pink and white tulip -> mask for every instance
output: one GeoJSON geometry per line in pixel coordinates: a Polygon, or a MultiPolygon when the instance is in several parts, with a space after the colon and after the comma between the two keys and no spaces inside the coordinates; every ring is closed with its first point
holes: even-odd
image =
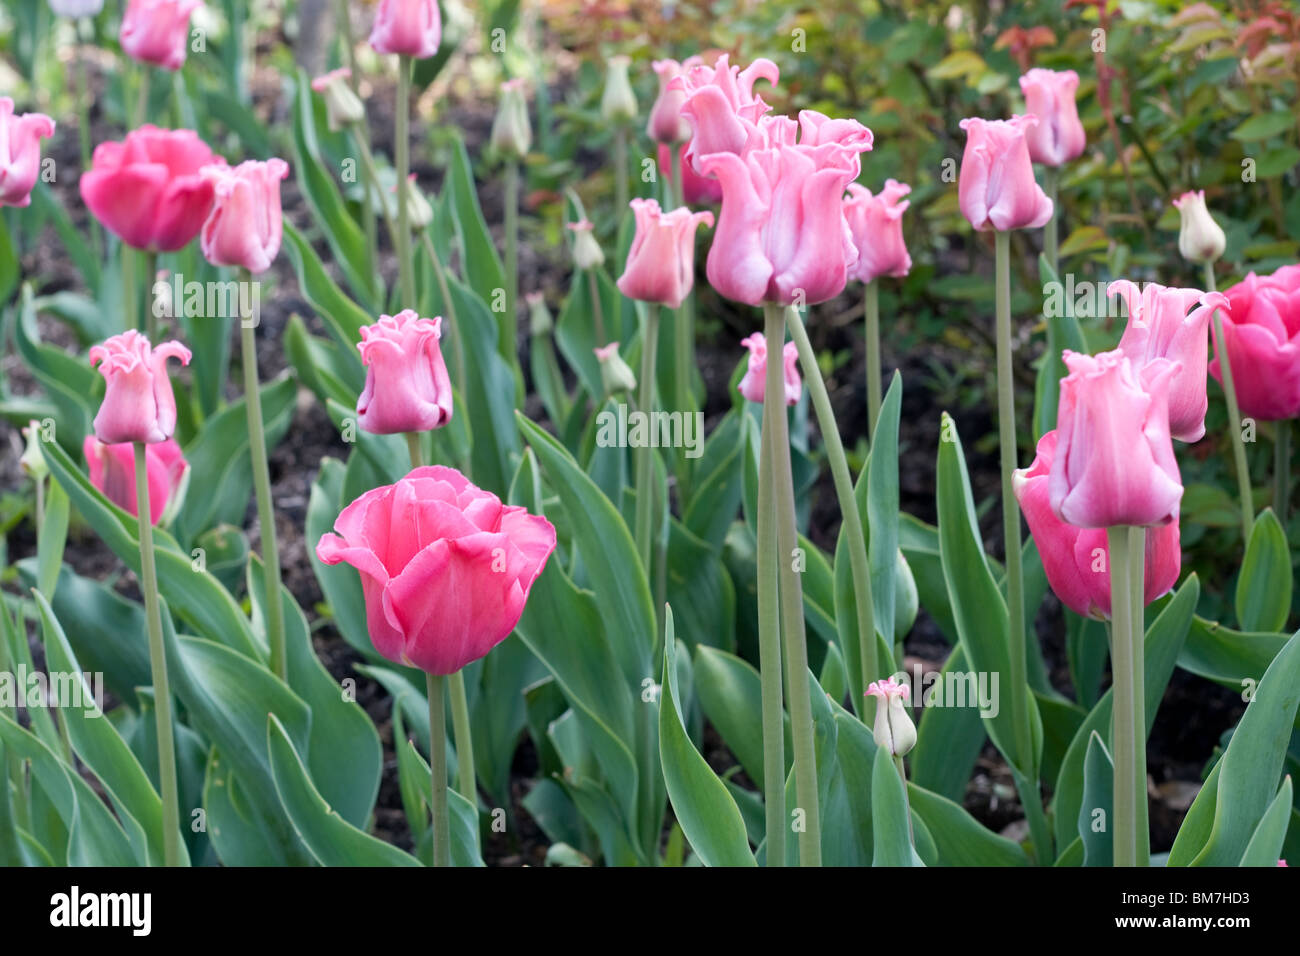
{"type": "Polygon", "coordinates": [[[1030,155],[1033,161],[1057,168],[1080,156],[1086,148],[1086,135],[1078,115],[1076,99],[1079,77],[1074,70],[1057,71],[1035,68],[1020,77],[1019,83],[1026,100],[1027,112],[1038,118],[1038,124],[1028,129],[1026,134],[1030,155]]]}
{"type": "Polygon", "coordinates": [[[968,133],[959,175],[958,194],[961,212],[976,230],[1008,231],[1013,229],[1041,227],[1050,220],[1054,205],[1035,181],[1026,134],[1040,122],[1030,114],[1005,120],[963,119],[959,126],[968,133]]]}

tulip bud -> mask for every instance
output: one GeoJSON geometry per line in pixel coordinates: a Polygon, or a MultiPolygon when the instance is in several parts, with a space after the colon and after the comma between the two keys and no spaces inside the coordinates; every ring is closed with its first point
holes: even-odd
{"type": "Polygon", "coordinates": [[[607,71],[604,90],[601,102],[601,111],[603,119],[615,123],[624,122],[637,116],[637,104],[628,73],[630,57],[619,55],[610,58],[607,63],[607,71]]]}
{"type": "Polygon", "coordinates": [[[127,0],[119,32],[119,41],[123,52],[139,63],[155,65],[171,71],[179,70],[184,64],[189,47],[190,19],[195,10],[204,5],[201,0],[127,0]]]}
{"type": "Polygon", "coordinates": [[[1173,200],[1173,205],[1180,211],[1179,251],[1184,258],[1195,263],[1213,262],[1222,256],[1226,247],[1226,238],[1223,230],[1208,213],[1203,190],[1188,192],[1173,200]]]}
{"type": "Polygon", "coordinates": [[[433,57],[437,53],[441,40],[441,16],[437,0],[380,0],[369,39],[371,46],[379,53],[405,55],[420,59],[433,57]]]}
{"type": "MultiPolygon", "coordinates": [[[[754,333],[742,340],[741,345],[749,349],[747,368],[737,389],[746,400],[761,404],[764,400],[768,349],[764,333],[754,333]]],[[[802,385],[797,366],[798,358],[797,345],[793,342],[787,342],[782,351],[784,392],[785,404],[792,406],[797,404],[801,395],[802,385]]]]}
{"type": "Polygon", "coordinates": [[[659,80],[659,94],[651,110],[647,126],[647,135],[658,143],[674,146],[687,140],[691,134],[690,123],[680,114],[687,95],[680,85],[671,84],[683,71],[700,64],[700,57],[692,57],[682,63],[670,59],[656,60],[651,64],[659,80]]]}
{"type": "Polygon", "coordinates": [[[554,320],[546,304],[544,294],[539,291],[526,294],[525,298],[529,311],[531,335],[535,337],[552,334],[554,326],[554,320]]]}
{"type": "Polygon", "coordinates": [[[503,156],[516,159],[523,158],[530,150],[532,135],[524,89],[524,79],[518,78],[502,83],[499,107],[491,131],[491,146],[503,156]]]}
{"type": "Polygon", "coordinates": [[[20,470],[34,481],[41,482],[48,474],[48,468],[41,449],[41,423],[36,420],[31,420],[28,425],[21,430],[26,439],[25,449],[19,460],[20,470]]]}
{"type": "Polygon", "coordinates": [[[1039,125],[1039,119],[1031,114],[990,121],[975,117],[963,119],[959,125],[968,134],[958,179],[959,208],[974,229],[1004,231],[1023,228],[1040,228],[1051,219],[1055,206],[1035,181],[1027,138],[1027,133],[1039,125]]]}
{"type": "Polygon", "coordinates": [[[1020,87],[1026,99],[1027,111],[1038,118],[1038,124],[1027,130],[1027,140],[1032,161],[1057,168],[1082,154],[1086,146],[1086,134],[1079,119],[1075,97],[1079,81],[1078,74],[1074,70],[1054,71],[1040,68],[1030,70],[1019,79],[1020,87]]]}
{"type": "Polygon", "coordinates": [[[693,287],[695,271],[695,235],[700,224],[713,226],[714,216],[708,211],[693,213],[684,206],[664,213],[655,200],[633,199],[630,204],[635,216],[636,227],[634,239],[630,247],[624,272],[617,281],[618,288],[627,298],[660,304],[677,309],[693,287]]]}
{"type": "Polygon", "coordinates": [[[281,207],[280,182],[289,175],[289,165],[281,159],[273,158],[266,161],[248,160],[235,167],[207,166],[202,173],[213,185],[213,205],[200,234],[200,244],[204,257],[214,265],[240,266],[257,275],[269,269],[281,247],[283,222],[281,207]]]}
{"type": "Polygon", "coordinates": [[[432,430],[447,424],[453,414],[453,392],[440,345],[442,318],[420,318],[414,310],[407,309],[394,316],[381,315],[379,322],[361,328],[360,351],[363,365],[367,367],[367,377],[357,404],[358,421],[362,429],[374,434],[391,434],[432,430]]]}
{"type": "Polygon", "coordinates": [[[598,347],[593,350],[600,363],[602,382],[607,397],[623,391],[632,392],[637,388],[636,378],[632,370],[619,355],[619,342],[612,342],[602,347],[598,347]]]}
{"type": "Polygon", "coordinates": [[[331,71],[312,80],[311,86],[314,91],[322,94],[327,108],[327,122],[329,130],[335,132],[345,127],[363,120],[365,116],[364,104],[350,85],[351,70],[345,67],[331,71]]]}
{"type": "Polygon", "coordinates": [[[567,224],[567,228],[574,233],[573,255],[575,266],[581,270],[588,270],[601,267],[605,260],[604,255],[593,234],[594,226],[590,221],[585,219],[579,222],[567,224]]]}
{"type": "Polygon", "coordinates": [[[52,136],[55,129],[55,122],[48,116],[38,113],[14,114],[14,101],[8,97],[0,97],[0,207],[9,206],[24,207],[30,205],[30,195],[40,171],[40,140],[52,136]]]}
{"type": "MultiPolygon", "coordinates": [[[[416,185],[416,175],[413,173],[408,176],[408,187],[406,192],[408,219],[411,229],[418,232],[428,226],[434,215],[432,207],[421,191],[416,185]]],[[[395,219],[397,215],[397,189],[395,184],[391,191],[394,196],[391,207],[395,219]]]]}
{"type": "Polygon", "coordinates": [[[873,738],[877,746],[886,750],[893,756],[900,757],[908,753],[916,743],[917,735],[916,729],[903,703],[909,697],[910,687],[891,678],[871,683],[865,694],[878,698],[873,734],[873,738]]]}
{"type": "Polygon", "coordinates": [[[150,444],[165,442],[174,432],[177,418],[174,394],[166,367],[167,358],[176,358],[187,366],[191,357],[190,351],[178,341],[168,341],[153,348],[145,337],[135,330],[129,330],[90,348],[88,357],[92,366],[97,365],[107,384],[103,402],[93,422],[96,438],[107,444],[138,442],[150,444]]]}

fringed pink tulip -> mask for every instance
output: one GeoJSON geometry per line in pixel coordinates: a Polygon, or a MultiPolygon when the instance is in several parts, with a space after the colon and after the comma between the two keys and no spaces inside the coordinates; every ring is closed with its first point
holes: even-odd
{"type": "Polygon", "coordinates": [[[204,169],[204,176],[212,183],[214,204],[201,232],[200,242],[203,254],[213,265],[240,266],[255,274],[267,271],[278,253],[282,241],[283,219],[281,209],[280,182],[287,177],[290,168],[284,160],[273,158],[267,161],[246,161],[235,167],[214,166],[204,169]]]}
{"type": "Polygon", "coordinates": [[[684,96],[680,111],[692,130],[685,156],[699,174],[708,175],[701,164],[704,156],[717,153],[741,154],[757,129],[758,120],[771,108],[753,92],[754,83],[761,78],[774,85],[779,81],[779,70],[775,63],[766,59],[757,59],[744,70],[730,65],[728,55],[721,55],[713,66],[697,65],[683,71],[668,84],[669,91],[678,91],[684,96]]]}
{"type": "MultiPolygon", "coordinates": [[[[1111,582],[1109,549],[1106,530],[1101,528],[1079,528],[1061,521],[1052,510],[1049,491],[1050,475],[1057,448],[1057,430],[1052,430],[1039,439],[1035,459],[1029,468],[1017,470],[1013,478],[1015,494],[1035,542],[1050,586],[1062,603],[1080,615],[1100,619],[1109,619],[1111,611],[1111,582]]],[[[1181,565],[1179,524],[1176,518],[1170,524],[1145,529],[1144,603],[1148,604],[1172,589],[1177,580],[1181,565]]]]}
{"type": "Polygon", "coordinates": [[[890,677],[870,684],[864,695],[877,697],[877,704],[873,732],[873,739],[877,746],[898,757],[906,755],[915,745],[917,738],[916,728],[907,712],[906,703],[910,695],[910,687],[890,677]]]}
{"type": "Polygon", "coordinates": [[[700,56],[693,56],[680,63],[671,59],[653,60],[652,67],[659,80],[659,92],[651,110],[646,132],[651,139],[662,145],[674,146],[687,140],[691,134],[691,126],[682,115],[681,111],[686,97],[685,91],[679,87],[672,87],[672,81],[684,71],[688,71],[702,63],[700,56]]]}
{"type": "Polygon", "coordinates": [[[30,204],[30,195],[40,170],[40,139],[53,136],[56,123],[48,116],[38,113],[14,114],[14,100],[8,97],[0,97],[0,207],[7,206],[25,207],[30,204]]]}
{"type": "Polygon", "coordinates": [[[1051,509],[1060,520],[1080,528],[1165,525],[1177,520],[1183,488],[1169,430],[1169,389],[1179,365],[1166,359],[1154,359],[1137,372],[1129,359],[1118,350],[1092,356],[1066,351],[1062,354],[1069,373],[1061,383],[1058,416],[1058,441],[1048,483],[1051,509]]]}
{"type": "Polygon", "coordinates": [[[370,636],[377,651],[386,659],[437,675],[451,674],[482,657],[511,633],[523,612],[531,587],[556,545],[556,530],[547,520],[518,507],[504,506],[496,496],[475,486],[455,469],[436,466],[417,468],[395,484],[369,490],[346,507],[335,522],[335,534],[324,534],[316,547],[317,558],[329,565],[347,562],[360,572],[370,636]]]}
{"type": "MultiPolygon", "coordinates": [[[[1242,415],[1256,419],[1276,421],[1300,417],[1300,265],[1291,265],[1265,276],[1251,275],[1225,292],[1231,311],[1224,311],[1222,325],[1224,343],[1233,373],[1234,386],[1242,415]]],[[[1210,375],[1222,382],[1218,355],[1209,365],[1210,375]]]]}
{"type": "Polygon", "coordinates": [[[1027,112],[1038,118],[1038,124],[1028,129],[1026,135],[1032,161],[1057,167],[1080,156],[1086,147],[1086,135],[1078,115],[1076,99],[1079,77],[1074,70],[1058,71],[1036,68],[1021,76],[1019,83],[1026,100],[1027,112]]]}
{"type": "MultiPolygon", "coordinates": [[[[689,206],[710,206],[720,203],[722,196],[721,186],[716,178],[700,176],[685,158],[687,146],[672,147],[679,151],[682,183],[682,200],[689,206]]],[[[661,143],[658,147],[658,159],[659,171],[670,184],[674,183],[675,171],[670,147],[661,143]]]]}
{"type": "MultiPolygon", "coordinates": [[[[111,501],[131,515],[138,516],[134,471],[133,445],[129,443],[105,444],[88,435],[83,442],[83,453],[86,459],[91,483],[111,501]]],[[[146,446],[146,468],[151,524],[158,525],[166,515],[175,515],[188,483],[189,467],[178,443],[173,439],[146,446]]]]}
{"type": "MultiPolygon", "coordinates": [[[[746,400],[760,404],[764,402],[767,361],[767,342],[763,333],[754,333],[742,340],[741,345],[749,349],[747,368],[737,389],[746,400]]],[[[798,352],[795,342],[787,342],[783,349],[784,398],[787,405],[795,405],[801,396],[802,384],[798,369],[798,352]]]]}
{"type": "Polygon", "coordinates": [[[188,46],[190,17],[203,3],[199,0],[128,0],[118,36],[123,52],[139,63],[146,63],[174,71],[180,69],[185,62],[188,46]]]}
{"type": "Polygon", "coordinates": [[[624,272],[617,281],[618,288],[627,298],[660,304],[676,310],[690,292],[694,283],[695,263],[694,243],[696,231],[701,224],[712,226],[715,219],[710,211],[693,213],[684,206],[664,213],[655,200],[633,199],[630,203],[635,219],[635,235],[629,250],[624,272]]]}
{"type": "Polygon", "coordinates": [[[844,200],[844,211],[858,255],[856,265],[850,270],[849,277],[867,283],[883,276],[904,277],[911,269],[911,258],[906,247],[902,230],[902,217],[910,203],[903,198],[910,193],[912,187],[890,179],[878,195],[873,195],[870,190],[856,183],[848,184],[848,195],[844,200]]]}
{"type": "Polygon", "coordinates": [[[137,330],[129,330],[89,349],[89,359],[92,367],[97,364],[107,383],[105,397],[93,423],[95,436],[105,444],[140,442],[151,444],[164,442],[173,435],[176,424],[176,408],[173,390],[166,368],[167,358],[178,358],[184,366],[190,362],[191,352],[178,341],[169,341],[154,347],[137,330]]]}
{"type": "Polygon", "coordinates": [[[378,322],[361,329],[362,341],[359,346],[363,363],[367,368],[367,377],[357,405],[358,421],[362,429],[375,434],[391,434],[426,431],[443,426],[452,418],[453,393],[445,362],[440,349],[442,317],[420,318],[414,310],[407,309],[394,316],[383,315],[378,322]]]}
{"type": "Polygon", "coordinates": [[[441,38],[441,18],[437,0],[380,0],[369,39],[370,44],[378,53],[406,55],[419,59],[431,57],[437,53],[441,38]]]}
{"type": "Polygon", "coordinates": [[[1006,231],[1021,228],[1038,228],[1047,223],[1053,212],[1053,203],[1035,181],[1026,135],[1040,121],[1031,114],[1005,120],[963,119],[959,125],[968,135],[959,175],[958,194],[961,212],[976,230],[1006,231]]]}

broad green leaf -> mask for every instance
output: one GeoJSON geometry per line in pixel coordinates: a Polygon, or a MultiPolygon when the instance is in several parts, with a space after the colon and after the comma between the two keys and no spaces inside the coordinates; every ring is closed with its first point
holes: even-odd
{"type": "Polygon", "coordinates": [[[1245,867],[1276,867],[1281,855],[1292,813],[1292,779],[1289,775],[1284,778],[1283,783],[1252,836],[1239,865],[1245,867]]]}
{"type": "Polygon", "coordinates": [[[304,297],[321,318],[340,346],[340,357],[349,374],[344,384],[359,394],[364,384],[365,374],[357,347],[360,342],[360,328],[373,322],[374,318],[339,289],[327,272],[322,262],[304,236],[286,220],[283,231],[283,247],[294,265],[300,289],[304,297]]]}
{"type": "Polygon", "coordinates": [[[1084,858],[1083,867],[1108,867],[1113,865],[1113,824],[1114,766],[1109,753],[1098,733],[1093,730],[1089,736],[1084,763],[1083,779],[1084,785],[1077,823],[1077,833],[1083,845],[1084,858]]]}
{"type": "Polygon", "coordinates": [[[1235,595],[1235,609],[1240,628],[1245,631],[1274,632],[1284,628],[1291,606],[1292,582],[1291,558],[1285,532],[1271,508],[1266,508],[1255,520],[1240,572],[1235,595]]]}
{"type": "Polygon", "coordinates": [[[910,781],[907,790],[912,812],[922,820],[934,841],[938,855],[937,866],[1026,866],[1029,861],[1021,847],[1012,841],[994,833],[974,819],[961,805],[910,781]]]}
{"type": "Polygon", "coordinates": [[[61,567],[68,530],[70,506],[67,494],[59,483],[51,483],[48,491],[43,523],[38,536],[38,590],[48,598],[53,598],[61,567]]]}
{"type": "MultiPolygon", "coordinates": [[[[713,647],[698,645],[695,652],[695,687],[704,715],[717,731],[752,781],[761,782],[764,778],[764,756],[761,719],[762,709],[761,677],[758,671],[745,660],[713,647]]],[[[783,712],[782,716],[787,740],[784,747],[785,763],[784,773],[789,769],[792,752],[789,736],[789,717],[783,712]]]]}
{"type": "Polygon", "coordinates": [[[874,857],[872,866],[909,867],[919,862],[913,849],[909,829],[909,816],[906,791],[894,763],[894,759],[884,747],[876,749],[872,773],[871,791],[874,857]]]}

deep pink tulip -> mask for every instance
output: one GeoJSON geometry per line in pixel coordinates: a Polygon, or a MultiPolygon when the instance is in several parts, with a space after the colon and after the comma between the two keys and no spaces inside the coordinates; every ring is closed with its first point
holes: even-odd
{"type": "Polygon", "coordinates": [[[1026,138],[1027,132],[1039,122],[1035,116],[1025,115],[1005,120],[963,119],[959,125],[968,133],[957,186],[961,212],[976,230],[1006,231],[1021,228],[1038,228],[1047,223],[1053,212],[1053,204],[1036,182],[1026,138]]]}
{"type": "MultiPolygon", "coordinates": [[[[741,345],[749,349],[747,368],[738,386],[738,390],[746,400],[760,404],[764,401],[767,366],[767,344],[764,334],[756,332],[742,340],[741,345]]],[[[801,395],[802,386],[798,368],[798,351],[794,342],[787,342],[784,346],[782,356],[783,360],[784,396],[786,405],[796,405],[801,395]]]]}
{"type": "MultiPolygon", "coordinates": [[[[134,468],[134,447],[131,443],[105,444],[88,435],[83,442],[83,453],[86,459],[91,483],[113,503],[133,516],[138,516],[134,468]]],[[[146,468],[151,523],[157,525],[169,509],[174,513],[187,484],[189,467],[177,442],[173,439],[146,446],[146,468]]]]}
{"type": "Polygon", "coordinates": [[[290,168],[284,160],[273,158],[267,161],[246,161],[235,167],[211,166],[204,169],[204,175],[213,185],[213,206],[202,228],[200,243],[204,255],[213,265],[242,267],[255,274],[266,271],[278,253],[282,241],[283,219],[281,209],[280,182],[287,177],[290,168]]]}
{"type": "Polygon", "coordinates": [[[105,227],[132,247],[164,252],[180,249],[198,234],[213,204],[213,183],[199,172],[205,167],[224,162],[191,130],[166,130],[147,125],[128,133],[123,142],[103,142],[94,150],[92,168],[80,178],[80,193],[88,208],[105,227]]]}
{"type": "MultiPolygon", "coordinates": [[[[1015,494],[1037,546],[1049,584],[1062,603],[1082,616],[1108,620],[1111,611],[1109,550],[1106,530],[1101,528],[1079,528],[1061,521],[1052,510],[1049,491],[1050,475],[1057,445],[1057,430],[1052,430],[1039,439],[1035,459],[1029,468],[1016,470],[1013,477],[1015,494]]],[[[1144,603],[1148,604],[1169,591],[1177,581],[1181,564],[1179,524],[1177,518],[1169,524],[1145,529],[1144,603]]]]}
{"type": "Polygon", "coordinates": [[[315,548],[319,559],[330,566],[344,561],[360,571],[370,636],[377,651],[388,660],[438,675],[450,674],[485,655],[511,633],[522,614],[530,589],[556,545],[556,530],[545,518],[530,514],[522,507],[504,506],[495,495],[475,487],[456,469],[436,466],[415,469],[397,483],[368,491],[347,506],[335,521],[336,534],[324,534],[315,548]]]}
{"type": "Polygon", "coordinates": [[[691,136],[691,128],[680,112],[687,94],[680,88],[670,88],[672,81],[685,70],[690,70],[702,63],[701,57],[693,56],[679,63],[672,59],[653,60],[652,67],[659,80],[659,94],[652,107],[647,126],[647,135],[659,144],[674,145],[682,143],[691,136]]]}
{"type": "Polygon", "coordinates": [[[1025,132],[1032,161],[1057,167],[1080,156],[1086,147],[1086,135],[1077,113],[1076,94],[1080,79],[1074,70],[1058,71],[1035,68],[1020,77],[1019,83],[1026,100],[1027,112],[1038,117],[1038,124],[1025,132]]]}
{"type": "MultiPolygon", "coordinates": [[[[691,206],[715,205],[721,202],[722,194],[721,186],[716,178],[699,176],[685,157],[687,146],[683,144],[672,148],[678,150],[682,182],[682,198],[686,205],[691,206]]],[[[659,171],[671,185],[675,180],[670,147],[661,143],[658,147],[658,155],[659,171]]]]}
{"type": "MultiPolygon", "coordinates": [[[[1222,314],[1223,344],[1230,361],[1241,415],[1257,419],[1275,421],[1300,417],[1300,265],[1291,265],[1265,276],[1251,275],[1225,292],[1231,310],[1222,314]]],[[[1216,342],[1216,356],[1209,366],[1210,375],[1222,382],[1216,342]]]]}
{"type": "Polygon", "coordinates": [[[721,152],[739,154],[744,150],[757,129],[758,120],[771,108],[753,91],[754,83],[761,78],[774,85],[779,81],[779,69],[773,61],[760,58],[744,69],[729,64],[729,57],[724,54],[712,66],[698,65],[685,69],[668,83],[668,90],[683,93],[680,111],[692,130],[685,156],[699,174],[707,175],[701,164],[704,156],[721,152]]]}
{"type": "Polygon", "coordinates": [[[174,71],[182,67],[186,59],[189,37],[189,24],[192,13],[204,4],[200,0],[128,0],[118,36],[123,52],[138,62],[150,64],[174,71]]]}
{"type": "Polygon", "coordinates": [[[714,216],[708,211],[692,213],[686,206],[663,213],[655,200],[633,199],[630,203],[635,219],[635,232],[623,273],[617,281],[618,288],[627,298],[660,304],[676,310],[692,289],[695,271],[695,236],[699,225],[713,226],[714,216]]]}
{"type": "Polygon", "coordinates": [[[405,55],[420,59],[434,56],[438,50],[441,38],[441,18],[437,0],[380,0],[369,39],[373,48],[380,53],[405,55]]]}
{"type": "Polygon", "coordinates": [[[1118,349],[1093,356],[1067,351],[1062,354],[1069,373],[1061,383],[1058,416],[1058,442],[1049,480],[1050,508],[1060,520],[1080,528],[1165,525],[1177,519],[1183,488],[1169,430],[1169,389],[1179,365],[1166,359],[1153,359],[1140,370],[1118,349]]]}
{"type": "Polygon", "coordinates": [[[56,124],[49,116],[38,113],[14,114],[14,100],[8,97],[0,97],[0,207],[7,206],[25,207],[30,204],[30,195],[38,176],[40,164],[40,139],[53,136],[56,124]]]}
{"type": "Polygon", "coordinates": [[[1208,406],[1207,390],[1208,328],[1214,309],[1227,306],[1227,298],[1221,293],[1208,293],[1188,288],[1168,288],[1149,282],[1141,287],[1128,280],[1118,280],[1108,285],[1107,294],[1124,298],[1129,314],[1128,322],[1118,347],[1140,369],[1154,359],[1163,358],[1178,362],[1181,366],[1171,382],[1169,397],[1170,430],[1173,438],[1187,442],[1198,442],[1205,434],[1204,419],[1208,406]]]}
{"type": "Polygon", "coordinates": [[[363,363],[368,368],[366,381],[357,405],[358,421],[363,430],[378,434],[389,434],[426,431],[443,426],[451,419],[453,408],[452,388],[440,347],[442,317],[420,318],[414,310],[407,309],[394,316],[383,315],[377,323],[361,328],[362,341],[359,346],[363,363]]]}
{"type": "Polygon", "coordinates": [[[93,368],[97,364],[107,383],[105,396],[93,423],[96,437],[105,444],[129,442],[162,443],[173,435],[176,424],[176,408],[173,390],[166,368],[167,358],[178,358],[184,366],[190,362],[191,352],[178,341],[169,341],[154,347],[137,330],[129,330],[89,349],[89,360],[93,368]]]}
{"type": "Polygon", "coordinates": [[[910,203],[903,198],[910,193],[912,187],[890,179],[880,193],[873,196],[870,190],[856,183],[848,184],[848,195],[844,200],[844,211],[858,255],[856,264],[850,271],[850,277],[866,283],[882,276],[904,277],[911,269],[911,258],[906,247],[902,230],[902,217],[910,203]]]}

